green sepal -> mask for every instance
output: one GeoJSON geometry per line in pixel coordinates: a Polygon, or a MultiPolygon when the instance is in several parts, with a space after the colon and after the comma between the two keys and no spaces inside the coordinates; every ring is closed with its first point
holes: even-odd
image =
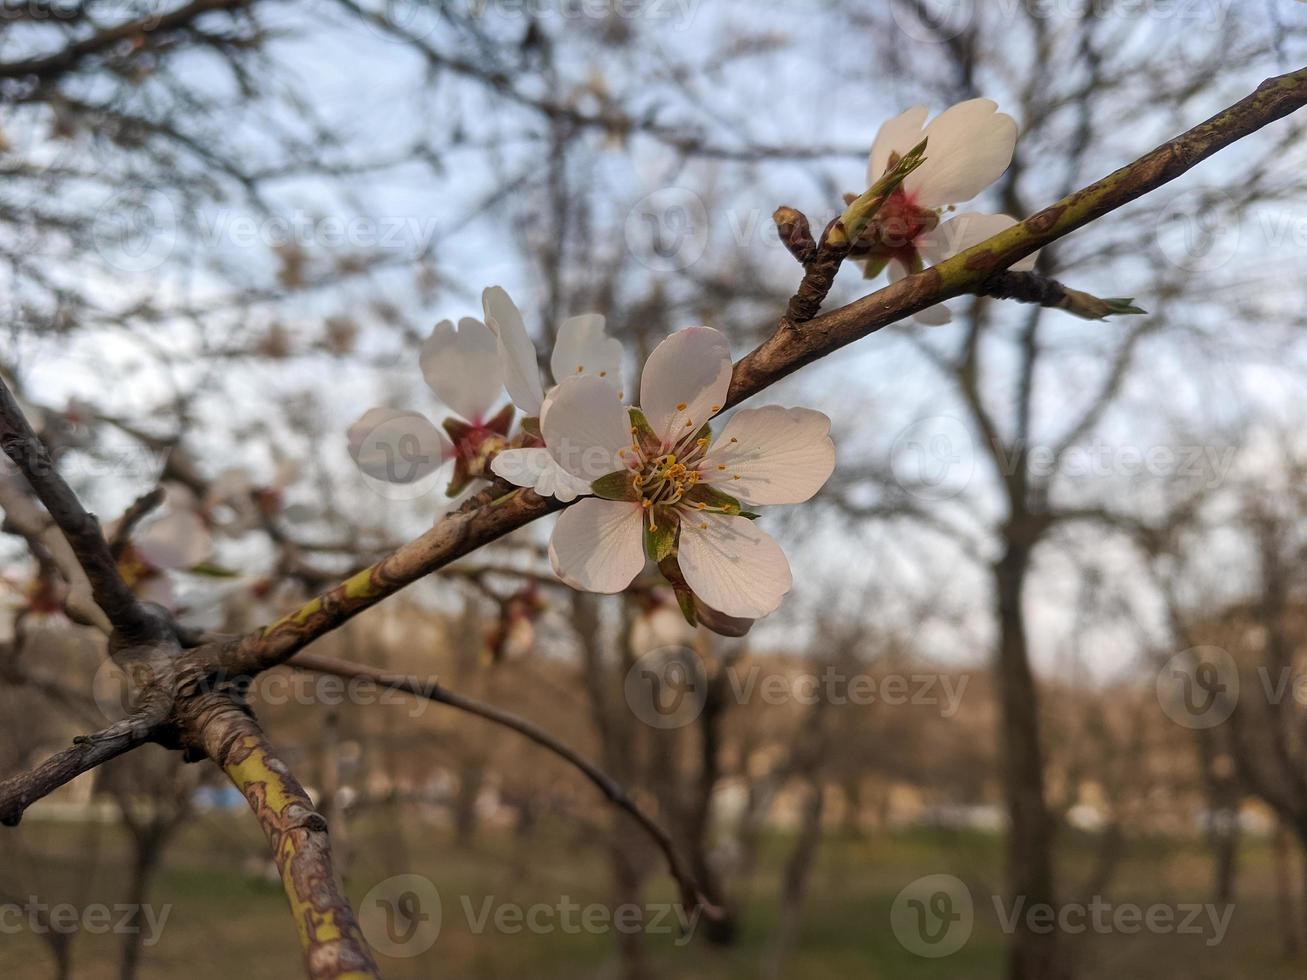
{"type": "Polygon", "coordinates": [[[693,627],[699,626],[694,595],[688,590],[674,590],[675,597],[679,608],[686,622],[693,627]]]}
{"type": "Polygon", "coordinates": [[[490,431],[506,437],[510,429],[515,412],[515,407],[511,403],[506,405],[494,416],[483,423],[483,427],[490,431]]]}
{"type": "Polygon", "coordinates": [[[741,515],[742,506],[739,500],[710,485],[701,483],[696,485],[686,493],[684,499],[692,505],[703,503],[708,508],[734,516],[741,515]]]}
{"type": "Polygon", "coordinates": [[[849,203],[840,218],[827,233],[829,244],[854,243],[858,241],[869,223],[905,178],[925,162],[926,140],[923,140],[900,158],[891,162],[885,173],[866,191],[849,203]]]}
{"type": "Polygon", "coordinates": [[[864,266],[864,279],[876,279],[885,269],[888,264],[890,257],[886,255],[881,257],[867,259],[864,266]]]}
{"type": "Polygon", "coordinates": [[[661,454],[662,446],[661,441],[650,425],[646,417],[640,409],[632,407],[628,409],[631,426],[634,435],[641,449],[647,457],[653,457],[661,454]]]}
{"type": "Polygon", "coordinates": [[[1081,318],[1092,320],[1104,320],[1111,316],[1130,315],[1145,315],[1147,311],[1135,305],[1133,298],[1121,297],[1100,298],[1088,293],[1063,286],[1064,295],[1062,300],[1058,305],[1063,309],[1081,318]]]}
{"type": "Polygon", "coordinates": [[[235,570],[229,569],[212,562],[201,562],[184,570],[188,573],[213,578],[231,578],[238,577],[241,573],[235,570]]]}
{"type": "Polygon", "coordinates": [[[649,520],[644,520],[644,550],[648,559],[659,564],[675,554],[680,528],[680,521],[676,514],[668,509],[655,515],[656,527],[651,530],[649,520]]]}
{"type": "Polygon", "coordinates": [[[679,609],[688,624],[693,627],[699,626],[694,594],[687,584],[676,560],[675,556],[669,556],[658,562],[659,569],[667,580],[672,586],[679,609]]]}
{"type": "Polygon", "coordinates": [[[520,421],[520,426],[523,432],[535,439],[543,439],[542,432],[540,426],[540,421],[538,417],[525,417],[520,421]]]}
{"type": "Polygon", "coordinates": [[[450,479],[446,486],[445,493],[447,497],[452,498],[456,497],[464,491],[470,484],[472,479],[465,461],[460,455],[456,460],[450,479]]]}
{"type": "Polygon", "coordinates": [[[761,516],[759,513],[750,511],[742,511],[737,515],[751,521],[759,519],[761,516]]]}
{"type": "Polygon", "coordinates": [[[608,474],[592,482],[591,489],[594,494],[602,499],[613,501],[627,501],[634,502],[640,500],[640,495],[634,484],[634,475],[632,471],[623,469],[608,474]]]}
{"type": "Polygon", "coordinates": [[[442,426],[456,447],[469,437],[473,430],[470,424],[460,419],[453,417],[448,417],[442,421],[442,426]]]}

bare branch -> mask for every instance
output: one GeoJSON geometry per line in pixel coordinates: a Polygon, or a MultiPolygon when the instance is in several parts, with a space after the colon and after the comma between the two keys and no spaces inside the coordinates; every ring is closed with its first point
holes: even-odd
{"type": "Polygon", "coordinates": [[[75,739],[73,744],[30,770],[13,775],[0,782],[0,824],[12,827],[19,823],[28,806],[79,776],[151,740],[153,736],[153,726],[139,719],[129,718],[97,733],[75,739]]]}
{"type": "MultiPolygon", "coordinates": [[[[774,334],[736,364],[725,408],[735,405],[808,364],[931,305],[975,290],[1014,262],[1179,176],[1222,148],[1307,104],[1307,68],[1265,81],[1252,95],[1112,174],[1072,194],[1006,231],[929,269],[903,279],[853,303],[796,326],[783,319],[774,334]]],[[[480,547],[565,506],[524,489],[499,499],[512,488],[500,481],[476,495],[426,533],[282,619],[223,649],[207,666],[231,672],[252,674],[286,661],[308,643],[413,582],[480,547]]]]}
{"type": "Polygon", "coordinates": [[[157,633],[158,624],[123,581],[97,519],[85,510],[71,489],[59,474],[46,448],[31,428],[8,387],[0,380],[0,447],[23,474],[71,546],[88,578],[95,601],[126,641],[134,642],[157,633]]]}
{"type": "Polygon", "coordinates": [[[721,916],[721,910],[706,898],[701,888],[679,857],[669,834],[633,800],[621,784],[575,751],[535,724],[501,709],[449,690],[430,680],[386,673],[363,665],[310,654],[301,654],[290,663],[297,668],[352,679],[367,679],[384,688],[404,691],[413,695],[458,709],[514,731],[561,758],[580,772],[615,806],[632,818],[653,840],[666,859],[670,873],[681,888],[683,905],[688,909],[698,908],[711,918],[721,916]]]}
{"type": "Polygon", "coordinates": [[[78,68],[87,59],[110,51],[116,47],[148,36],[165,37],[170,33],[188,28],[194,20],[206,13],[218,10],[232,10],[248,5],[253,0],[193,0],[186,5],[164,14],[151,14],[138,20],[126,22],[103,30],[82,40],[70,44],[56,53],[40,58],[0,64],[0,79],[34,79],[41,82],[47,82],[78,68]]]}
{"type": "Polygon", "coordinates": [[[345,976],[379,976],[351,908],[340,889],[332,863],[326,819],[314,809],[312,801],[283,761],[277,757],[254,718],[229,702],[218,700],[197,717],[203,720],[199,735],[205,750],[245,796],[267,836],[297,925],[306,968],[311,980],[333,980],[345,976]]]}

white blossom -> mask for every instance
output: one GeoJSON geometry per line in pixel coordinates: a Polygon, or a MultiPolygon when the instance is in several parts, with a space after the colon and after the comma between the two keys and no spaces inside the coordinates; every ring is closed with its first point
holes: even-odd
{"type": "MultiPolygon", "coordinates": [[[[942,212],[974,198],[1001,177],[1011,163],[1017,136],[1016,122],[1000,111],[992,100],[979,98],[953,105],[925,126],[928,108],[917,105],[885,123],[878,132],[871,151],[867,176],[868,187],[902,156],[926,139],[925,162],[906,177],[876,215],[882,238],[873,245],[865,266],[869,277],[887,267],[891,283],[959,253],[1018,223],[1015,217],[966,211],[941,221],[942,212]]],[[[948,308],[939,303],[916,314],[915,319],[925,324],[944,324],[951,320],[948,308]]],[[[1014,272],[1034,269],[1035,254],[1012,265],[1014,272]]]]}
{"type": "Polygon", "coordinates": [[[670,532],[676,528],[675,561],[686,586],[706,605],[729,616],[756,619],[775,610],[792,585],[791,569],[780,547],[740,507],[804,502],[819,490],[834,469],[834,448],[829,436],[830,420],[818,411],[774,406],[736,411],[714,442],[706,425],[724,406],[731,377],[731,357],[725,337],[709,327],[694,327],[672,334],[653,351],[642,373],[639,410],[626,409],[616,388],[595,376],[565,380],[553,396],[541,426],[552,457],[572,476],[588,482],[603,479],[604,497],[580,501],[560,515],[549,545],[554,571],[573,587],[606,594],[624,591],[658,548],[671,544],[670,532]]]}

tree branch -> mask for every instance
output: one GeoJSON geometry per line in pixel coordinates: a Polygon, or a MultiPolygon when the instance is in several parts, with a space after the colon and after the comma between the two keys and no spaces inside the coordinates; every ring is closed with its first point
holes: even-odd
{"type": "Polygon", "coordinates": [[[680,887],[683,904],[687,910],[700,909],[710,918],[718,918],[723,912],[704,895],[699,884],[682,862],[668,833],[632,799],[621,784],[575,751],[533,723],[501,709],[442,687],[433,681],[382,672],[363,665],[310,654],[300,654],[289,664],[297,668],[352,679],[367,679],[382,687],[404,691],[415,696],[455,708],[514,731],[564,760],[580,772],[614,805],[631,817],[653,840],[667,861],[669,871],[680,887]]]}
{"type": "Polygon", "coordinates": [[[325,818],[315,810],[308,795],[282,760],[278,758],[254,718],[228,702],[214,701],[212,709],[198,716],[203,720],[198,735],[206,751],[245,796],[269,840],[297,928],[308,976],[313,980],[379,977],[378,973],[351,908],[336,879],[325,818]]]}
{"type": "Polygon", "coordinates": [[[0,782],[0,824],[12,827],[19,823],[28,806],[79,776],[151,740],[153,735],[153,725],[129,718],[92,735],[78,737],[72,746],[56,754],[30,770],[13,775],[0,782]]]}
{"type": "Polygon", "coordinates": [[[816,317],[798,330],[779,330],[736,365],[727,405],[734,405],[823,356],[934,304],[975,290],[990,277],[1024,257],[1177,178],[1218,151],[1307,104],[1307,72],[1306,68],[1264,81],[1253,94],[1105,178],[1067,196],[1015,226],[935,266],[905,278],[844,307],[816,317]]]}
{"type": "Polygon", "coordinates": [[[46,448],[31,428],[8,387],[0,380],[0,447],[23,474],[67,540],[89,580],[93,597],[114,628],[126,642],[139,642],[158,633],[158,622],[138,600],[121,578],[114,558],[95,517],[86,511],[71,489],[59,474],[46,448]]]}
{"type": "MultiPolygon", "coordinates": [[[[812,362],[931,305],[975,290],[1014,262],[1181,175],[1217,151],[1307,104],[1307,68],[1265,81],[1253,94],[1116,172],[1068,196],[1008,230],[925,271],[909,276],[868,296],[795,327],[782,318],[779,329],[736,364],[725,408],[733,406],[812,362]]],[[[241,673],[256,673],[286,661],[307,644],[409,584],[484,545],[565,506],[526,490],[513,492],[506,502],[491,503],[513,489],[499,480],[425,533],[364,571],[309,602],[290,615],[227,646],[206,666],[241,673]]]]}
{"type": "Polygon", "coordinates": [[[0,79],[34,79],[40,82],[48,82],[68,72],[76,70],[84,60],[148,35],[161,36],[173,31],[185,29],[196,19],[206,13],[217,10],[232,10],[249,4],[254,0],[194,0],[184,6],[164,14],[153,13],[141,19],[120,24],[73,43],[51,55],[23,61],[0,63],[0,79]]]}

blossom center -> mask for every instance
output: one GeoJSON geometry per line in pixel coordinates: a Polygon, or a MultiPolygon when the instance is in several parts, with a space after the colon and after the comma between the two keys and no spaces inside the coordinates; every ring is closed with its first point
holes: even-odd
{"type": "Polygon", "coordinates": [[[709,438],[693,432],[670,446],[663,442],[657,449],[642,444],[637,428],[632,428],[632,467],[636,472],[632,482],[640,496],[642,507],[648,508],[681,505],[687,494],[700,483],[701,476],[699,467],[707,450],[709,438]]]}
{"type": "Polygon", "coordinates": [[[923,234],[934,229],[939,224],[939,215],[937,211],[918,206],[909,194],[900,186],[887,198],[860,242],[868,248],[867,256],[875,258],[897,258],[910,265],[916,253],[916,241],[923,234]]]}

